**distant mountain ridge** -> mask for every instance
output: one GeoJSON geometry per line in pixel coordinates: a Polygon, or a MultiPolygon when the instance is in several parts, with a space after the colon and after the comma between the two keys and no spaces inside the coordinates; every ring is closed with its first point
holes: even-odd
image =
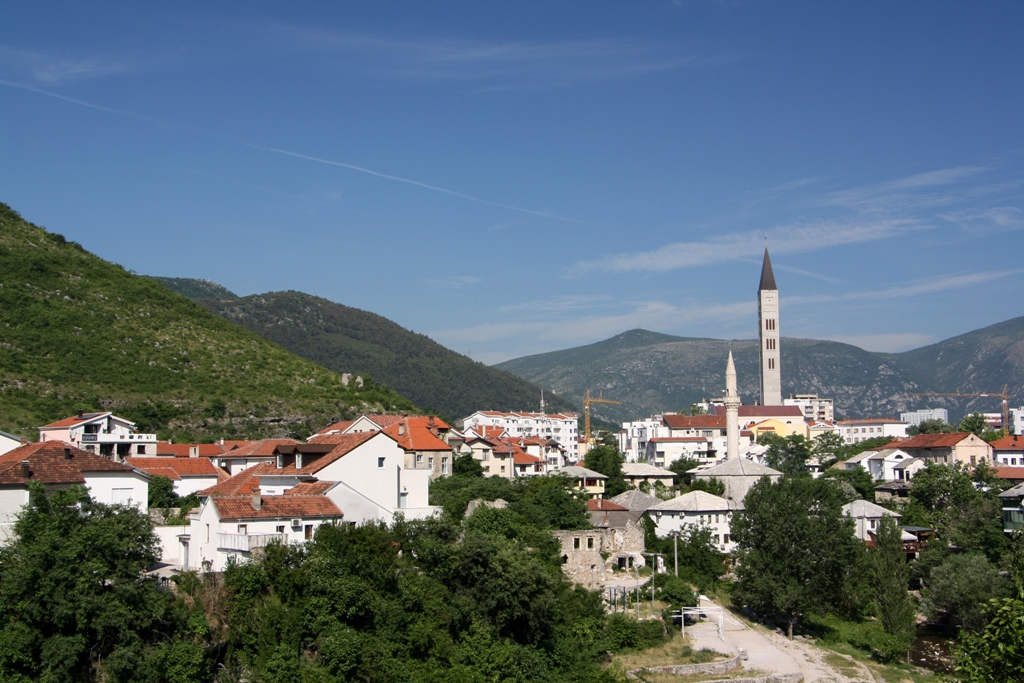
{"type": "MultiPolygon", "coordinates": [[[[1024,403],[1024,317],[1019,317],[915,350],[897,354],[870,352],[844,343],[784,337],[780,345],[784,397],[794,393],[814,393],[834,399],[837,415],[844,417],[897,416],[899,412],[926,407],[946,407],[952,420],[970,411],[995,412],[1001,410],[999,399],[958,399],[912,396],[916,393],[961,391],[967,393],[1001,391],[1004,385],[1024,403]]],[[[622,406],[595,405],[594,411],[606,420],[636,419],[660,412],[684,409],[704,398],[720,396],[724,388],[724,371],[729,348],[734,352],[741,397],[746,405],[758,400],[759,385],[757,344],[756,340],[720,340],[677,337],[638,329],[629,331],[595,344],[510,360],[494,366],[551,387],[565,397],[580,398],[587,389],[604,392],[604,397],[624,401],[622,406]]]]}
{"type": "MultiPolygon", "coordinates": [[[[492,368],[444,347],[424,335],[412,332],[379,315],[299,292],[289,291],[268,293],[238,298],[194,298],[198,303],[214,314],[244,327],[306,359],[339,373],[365,373],[407,397],[423,409],[436,412],[450,419],[459,419],[481,409],[525,411],[538,411],[541,387],[508,372],[492,368]]],[[[163,280],[165,285],[182,293],[203,292],[203,281],[175,278],[163,280]]],[[[548,411],[580,412],[576,405],[549,392],[544,397],[548,411]]]]}

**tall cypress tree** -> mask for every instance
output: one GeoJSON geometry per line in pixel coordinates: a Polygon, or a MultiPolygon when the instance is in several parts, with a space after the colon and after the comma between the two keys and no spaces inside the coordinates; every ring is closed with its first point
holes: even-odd
{"type": "Polygon", "coordinates": [[[875,590],[875,599],[880,620],[887,637],[877,648],[884,657],[894,659],[905,659],[915,635],[916,610],[908,590],[909,568],[902,546],[901,531],[894,518],[886,516],[882,519],[875,538],[875,547],[870,551],[875,590]]]}

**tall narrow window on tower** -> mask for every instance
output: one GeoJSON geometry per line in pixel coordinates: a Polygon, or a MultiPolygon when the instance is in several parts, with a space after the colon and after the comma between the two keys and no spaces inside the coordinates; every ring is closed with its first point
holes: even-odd
{"type": "Polygon", "coordinates": [[[760,283],[758,291],[761,375],[760,383],[762,405],[782,405],[782,392],[781,385],[779,335],[778,327],[779,305],[778,291],[767,247],[764,256],[760,283]]]}

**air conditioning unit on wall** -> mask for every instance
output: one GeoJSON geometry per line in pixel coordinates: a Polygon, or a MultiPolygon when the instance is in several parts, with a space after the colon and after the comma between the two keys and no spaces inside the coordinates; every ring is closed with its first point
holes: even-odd
{"type": "Polygon", "coordinates": [[[292,528],[301,528],[302,524],[302,520],[298,518],[294,518],[291,520],[291,524],[292,528]]]}

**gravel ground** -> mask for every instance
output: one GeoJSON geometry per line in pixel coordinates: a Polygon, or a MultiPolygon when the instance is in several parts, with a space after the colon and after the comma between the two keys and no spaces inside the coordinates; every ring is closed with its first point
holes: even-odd
{"type": "MultiPolygon", "coordinates": [[[[694,649],[706,648],[734,656],[741,648],[747,652],[748,658],[743,668],[779,674],[802,673],[805,683],[851,683],[855,681],[873,682],[874,678],[867,668],[853,660],[849,659],[849,666],[840,671],[826,663],[825,659],[830,653],[807,642],[789,639],[756,624],[749,625],[726,610],[724,614],[724,640],[719,637],[717,613],[709,613],[701,623],[685,628],[694,649]]],[[[718,605],[702,596],[700,607],[717,607],[718,605]]]]}

